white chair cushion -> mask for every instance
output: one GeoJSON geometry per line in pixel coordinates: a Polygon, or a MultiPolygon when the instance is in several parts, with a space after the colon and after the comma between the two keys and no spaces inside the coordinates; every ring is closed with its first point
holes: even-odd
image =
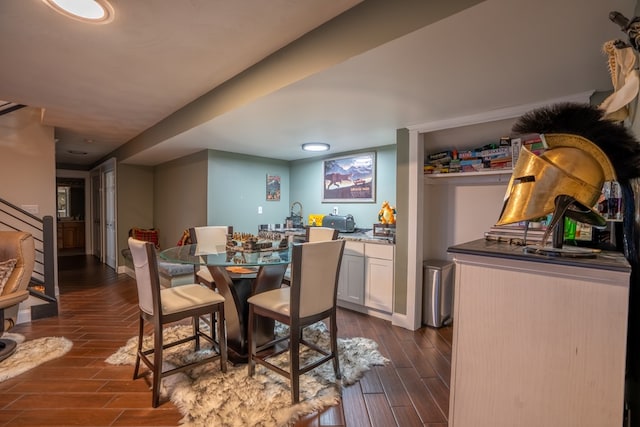
{"type": "Polygon", "coordinates": [[[248,302],[262,308],[266,309],[289,316],[290,314],[290,287],[284,287],[260,293],[253,296],[248,299],[248,302]]]}
{"type": "Polygon", "coordinates": [[[196,275],[209,283],[213,283],[214,281],[213,277],[211,274],[210,270],[205,266],[201,266],[199,270],[197,271],[196,275]]]}
{"type": "Polygon", "coordinates": [[[196,284],[190,284],[177,287],[162,289],[161,294],[162,306],[163,314],[169,314],[210,304],[224,302],[224,297],[208,288],[204,286],[196,284]]]}

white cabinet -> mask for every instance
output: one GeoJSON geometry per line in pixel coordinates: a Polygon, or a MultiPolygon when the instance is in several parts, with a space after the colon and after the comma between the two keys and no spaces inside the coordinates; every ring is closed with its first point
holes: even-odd
{"type": "Polygon", "coordinates": [[[364,243],[347,241],[345,245],[342,262],[340,270],[337,295],[338,300],[360,305],[364,303],[364,243]]]}
{"type": "Polygon", "coordinates": [[[629,281],[629,268],[622,261],[620,266],[613,266],[612,257],[608,258],[609,265],[602,265],[602,261],[585,259],[581,266],[571,260],[563,264],[494,257],[493,252],[486,256],[455,251],[456,273],[450,395],[449,426],[517,426],[616,427],[622,426],[629,281]]]}
{"type": "Polygon", "coordinates": [[[365,243],[357,241],[346,241],[339,279],[337,297],[339,306],[389,320],[392,310],[394,275],[394,252],[395,246],[390,244],[365,243]]]}
{"type": "Polygon", "coordinates": [[[390,313],[392,312],[393,286],[394,280],[394,245],[369,244],[365,244],[365,305],[368,307],[390,313]]]}

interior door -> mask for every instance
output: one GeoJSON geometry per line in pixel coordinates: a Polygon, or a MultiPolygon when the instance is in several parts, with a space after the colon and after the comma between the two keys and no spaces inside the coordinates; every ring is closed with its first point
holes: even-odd
{"type": "Polygon", "coordinates": [[[105,263],[109,266],[115,269],[117,268],[116,261],[117,246],[116,243],[116,209],[115,202],[116,198],[115,175],[115,170],[110,170],[105,172],[104,176],[105,188],[105,253],[105,263]]]}
{"type": "Polygon", "coordinates": [[[102,261],[102,196],[101,175],[99,170],[91,172],[91,198],[92,202],[91,207],[91,217],[92,225],[91,229],[92,237],[93,254],[102,261]]]}

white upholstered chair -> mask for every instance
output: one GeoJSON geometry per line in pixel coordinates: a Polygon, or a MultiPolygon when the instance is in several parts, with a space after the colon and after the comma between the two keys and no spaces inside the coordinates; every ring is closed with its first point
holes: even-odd
{"type": "Polygon", "coordinates": [[[336,312],[337,285],[345,240],[329,241],[304,243],[294,246],[292,255],[293,279],[290,287],[284,287],[257,294],[249,298],[249,332],[248,336],[249,356],[248,374],[252,376],[255,371],[255,364],[258,363],[288,378],[291,384],[292,403],[299,402],[299,376],[332,359],[336,378],[341,378],[338,358],[336,312]],[[256,316],[271,318],[289,326],[289,333],[287,337],[278,337],[258,347],[254,338],[257,326],[256,316]],[[303,328],[324,319],[329,319],[330,349],[324,349],[303,339],[303,328]],[[301,344],[323,355],[318,360],[305,366],[300,366],[299,353],[301,344]],[[290,363],[289,370],[282,369],[269,362],[269,358],[288,350],[290,363]],[[275,345],[288,339],[288,348],[277,350],[275,345]],[[264,352],[269,349],[275,349],[271,352],[264,352]]]}
{"type": "Polygon", "coordinates": [[[335,240],[338,238],[339,230],[327,227],[308,227],[306,230],[306,241],[309,242],[325,241],[330,240],[335,240]]]}
{"type": "MultiPolygon", "coordinates": [[[[315,242],[332,240],[336,240],[338,238],[339,230],[327,227],[309,227],[306,229],[306,233],[305,242],[315,242]]],[[[289,267],[286,271],[282,282],[286,285],[290,285],[291,281],[291,268],[289,267]]]]}
{"type": "MultiPolygon", "coordinates": [[[[204,252],[209,252],[214,253],[226,246],[227,236],[233,233],[233,227],[229,226],[202,226],[198,227],[192,227],[189,232],[193,243],[198,245],[198,250],[204,252]]],[[[203,265],[197,267],[195,273],[197,281],[206,285],[213,289],[214,287],[214,280],[207,266],[203,265]]]]}
{"type": "Polygon", "coordinates": [[[221,371],[226,373],[227,361],[227,353],[224,320],[224,297],[207,287],[200,284],[191,284],[161,289],[155,249],[152,243],[129,238],[128,243],[133,260],[137,286],[139,305],[139,338],[133,379],[139,378],[140,360],[144,363],[153,374],[152,395],[152,406],[157,407],[159,403],[159,389],[162,378],[220,358],[221,371]],[[163,371],[163,350],[190,341],[195,341],[195,351],[200,349],[200,338],[204,338],[217,348],[217,354],[194,361],[188,364],[163,371]],[[165,343],[163,339],[163,326],[187,318],[192,318],[193,334],[177,341],[165,343]],[[212,334],[208,335],[200,329],[199,316],[211,315],[212,320],[217,312],[218,340],[214,340],[214,325],[210,325],[212,334]],[[153,325],[154,343],[153,348],[147,349],[142,348],[145,320],[153,325]]]}

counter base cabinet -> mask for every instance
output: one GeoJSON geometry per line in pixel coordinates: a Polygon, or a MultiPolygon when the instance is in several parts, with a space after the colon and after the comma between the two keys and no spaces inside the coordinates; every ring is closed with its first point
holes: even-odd
{"type": "Polygon", "coordinates": [[[362,255],[344,254],[342,260],[339,277],[338,288],[338,299],[346,301],[355,304],[363,304],[364,300],[364,259],[362,255]]]}
{"type": "Polygon", "coordinates": [[[394,247],[390,245],[386,246],[378,245],[366,245],[365,250],[366,258],[365,265],[366,269],[365,274],[365,305],[368,307],[390,313],[392,312],[393,283],[394,283],[394,247]]]}
{"type": "Polygon", "coordinates": [[[391,318],[392,308],[394,269],[393,262],[394,246],[389,244],[374,244],[346,241],[338,285],[338,306],[388,320],[391,318]]]}
{"type": "Polygon", "coordinates": [[[512,260],[465,254],[456,254],[456,269],[452,368],[449,425],[461,427],[508,426],[618,427],[622,426],[627,324],[629,273],[625,272],[512,260]]]}

